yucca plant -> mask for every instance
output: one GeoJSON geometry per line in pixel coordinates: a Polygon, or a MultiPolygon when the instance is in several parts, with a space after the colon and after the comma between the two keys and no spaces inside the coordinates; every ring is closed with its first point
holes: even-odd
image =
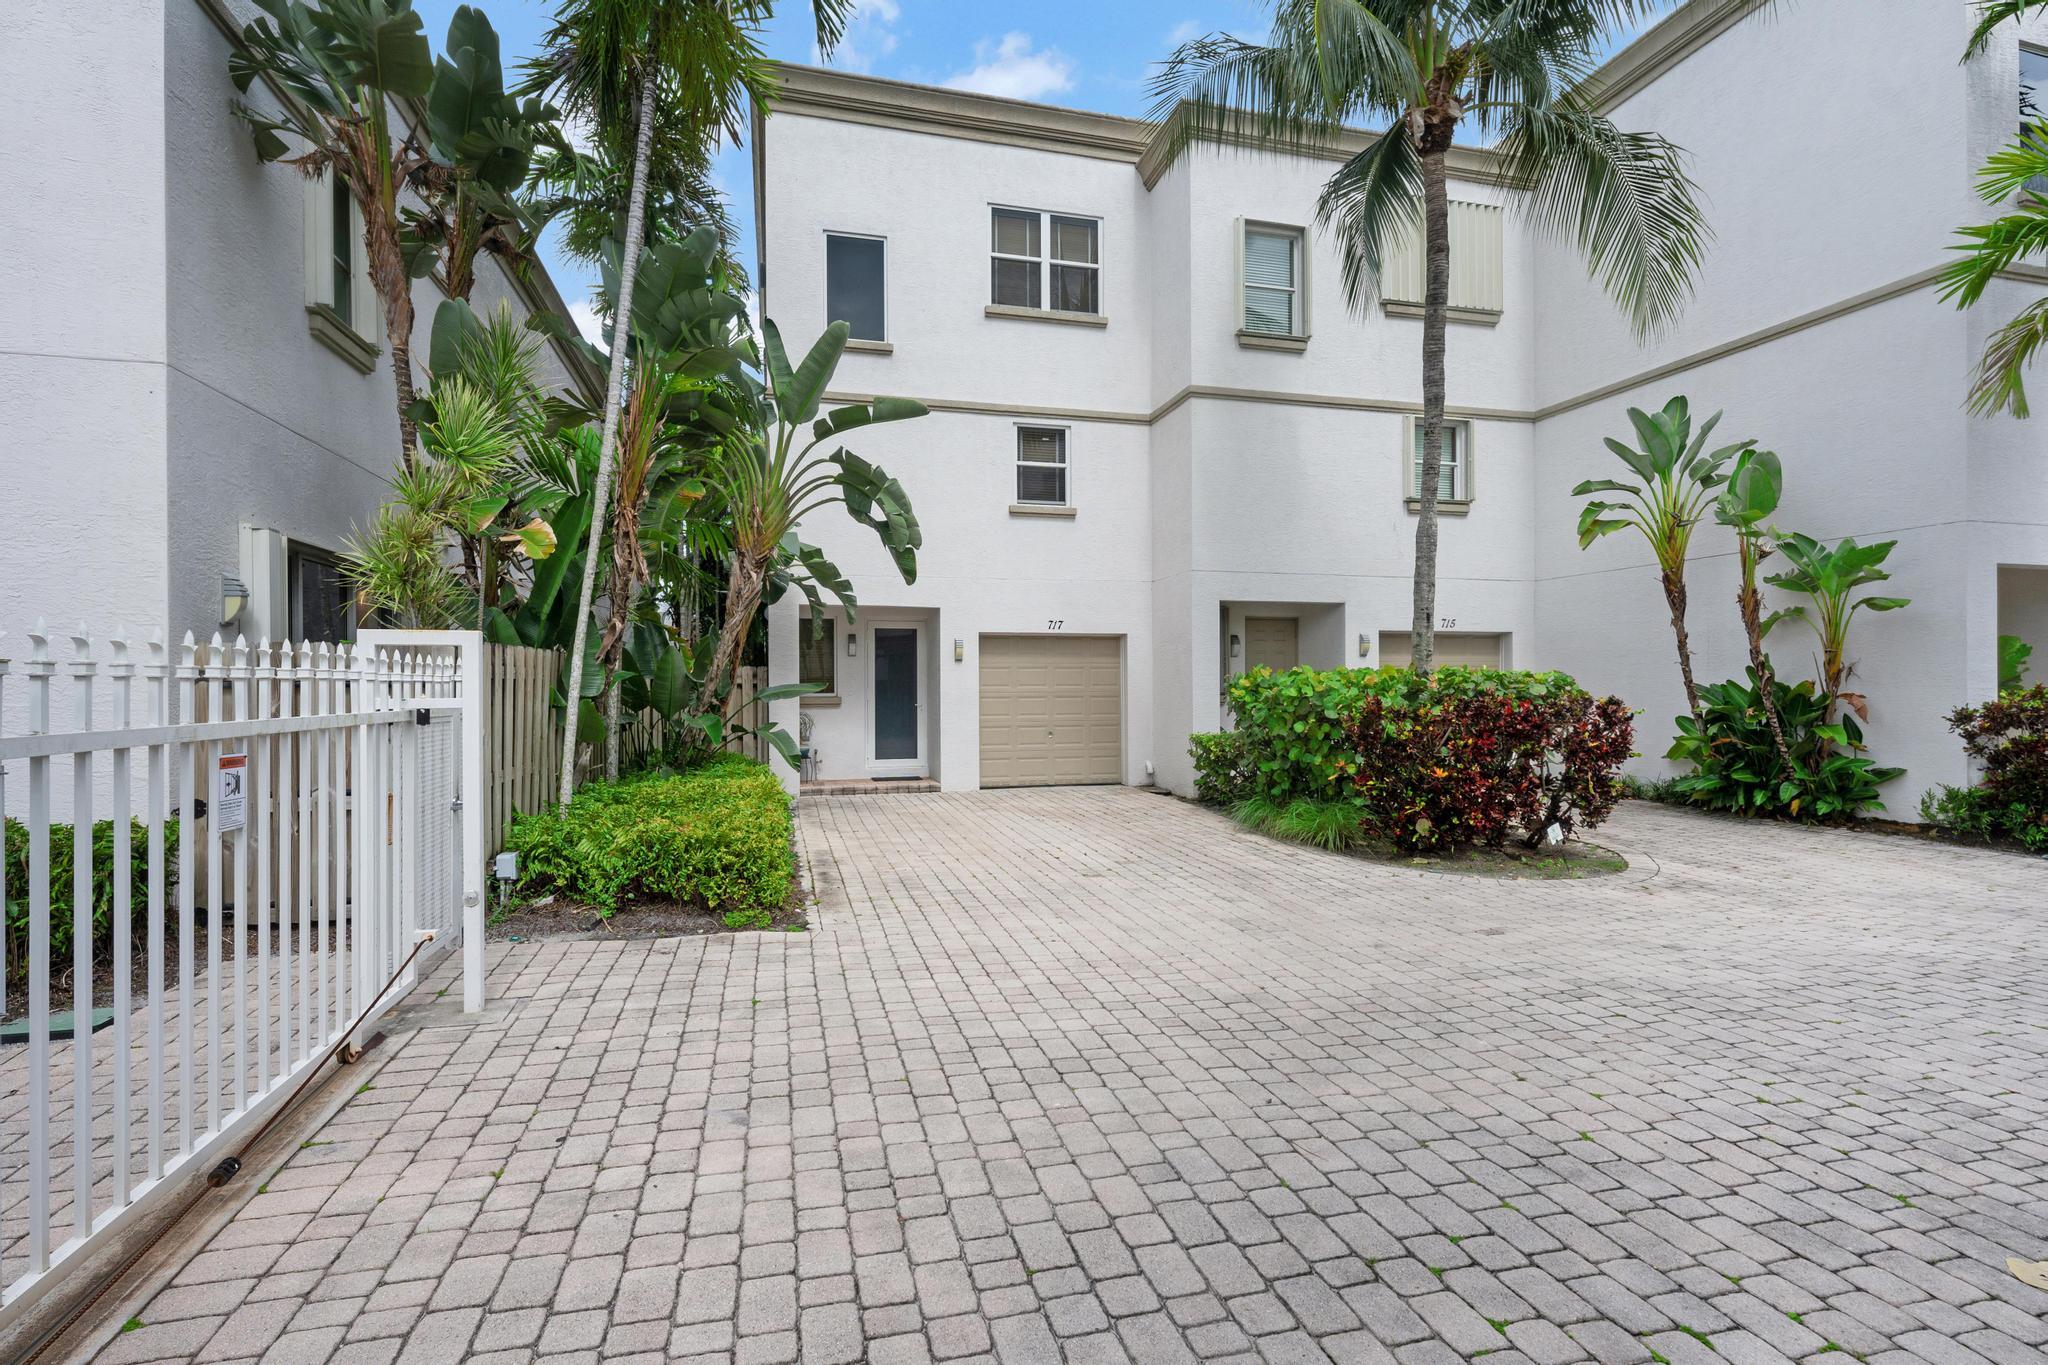
{"type": "Polygon", "coordinates": [[[1867,697],[1844,688],[1855,667],[1849,655],[1849,630],[1856,611],[1882,612],[1909,606],[1910,598],[1858,595],[1859,590],[1891,576],[1881,567],[1897,544],[1896,540],[1860,545],[1850,537],[1831,547],[1797,532],[1778,539],[1778,549],[1791,567],[1767,579],[1770,585],[1807,595],[1813,604],[1785,608],[1766,619],[1765,631],[1785,619],[1799,619],[1814,631],[1821,651],[1817,666],[1831,724],[1838,705],[1846,706],[1865,722],[1870,718],[1867,697]]]}
{"type": "Polygon", "coordinates": [[[1635,528],[1651,546],[1670,614],[1688,708],[1696,722],[1702,715],[1686,624],[1687,602],[1686,566],[1694,529],[1715,501],[1715,490],[1727,482],[1726,465],[1754,443],[1739,442],[1708,451],[1705,445],[1721,418],[1719,411],[1694,430],[1687,398],[1677,395],[1656,415],[1632,407],[1627,412],[1641,448],[1607,437],[1605,443],[1641,481],[1637,483],[1611,479],[1586,480],[1571,490],[1574,497],[1589,497],[1578,518],[1579,547],[1584,550],[1601,537],[1623,529],[1635,528]],[[1604,493],[1625,494],[1625,501],[1613,501],[1592,497],[1604,493]]]}

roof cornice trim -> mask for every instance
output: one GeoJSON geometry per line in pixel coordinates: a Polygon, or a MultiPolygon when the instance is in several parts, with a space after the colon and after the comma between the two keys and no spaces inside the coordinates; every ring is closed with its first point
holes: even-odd
{"type": "Polygon", "coordinates": [[[1587,79],[1584,89],[1594,109],[1605,114],[1684,61],[1747,16],[1763,6],[1766,0],[1689,0],[1610,59],[1587,79]]]}
{"type": "MultiPolygon", "coordinates": [[[[1166,124],[814,67],[783,64],[776,67],[780,86],[767,112],[790,114],[1118,161],[1134,165],[1148,191],[1165,175],[1166,124]]],[[[1450,154],[1450,171],[1461,178],[1500,182],[1500,159],[1487,149],[1457,147],[1450,154]]],[[[1306,146],[1287,153],[1321,160],[1346,161],[1373,144],[1379,134],[1356,129],[1326,147],[1306,146]]],[[[1252,139],[1206,137],[1202,140],[1245,150],[1259,149],[1252,139]]]]}

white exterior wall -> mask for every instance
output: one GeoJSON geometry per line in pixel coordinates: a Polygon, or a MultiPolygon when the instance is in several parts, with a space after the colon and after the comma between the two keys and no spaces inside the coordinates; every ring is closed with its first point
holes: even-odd
{"type": "MultiPolygon", "coordinates": [[[[1453,323],[1448,355],[1451,415],[1471,421],[1472,507],[1442,520],[1437,614],[1459,633],[1504,634],[1513,667],[1563,668],[1641,708],[1639,769],[1656,772],[1683,703],[1666,610],[1646,546],[1622,533],[1579,551],[1573,484],[1617,470],[1600,438],[1628,433],[1625,411],[1686,392],[1701,415],[1725,407],[1724,438],[1756,437],[1785,457],[1789,486],[1778,524],[1823,538],[1898,539],[1888,590],[1915,599],[1905,612],[1859,615],[1853,639],[1875,757],[1909,770],[1886,794],[1892,813],[1910,818],[1925,786],[1966,776],[1945,713],[1991,691],[2004,574],[2006,628],[2043,617],[2013,566],[2048,566],[2048,480],[2035,424],[1968,419],[1962,406],[1971,367],[1991,329],[2041,292],[2037,283],[2003,282],[1967,315],[1939,302],[1930,281],[1958,225],[1986,216],[1971,189],[1976,166],[2012,132],[2018,62],[2012,41],[1959,66],[1972,8],[1963,0],[1874,0],[1868,6],[1800,5],[1728,28],[1632,93],[1612,112],[1622,126],[1656,128],[1687,149],[1714,235],[1693,303],[1664,335],[1640,341],[1570,246],[1535,236],[1499,189],[1454,181],[1453,198],[1507,204],[1504,313],[1495,327],[1453,323]],[[1852,79],[1823,101],[1789,64],[1816,50],[1852,79]]],[[[1420,322],[1346,306],[1336,246],[1310,227],[1309,344],[1299,354],[1239,345],[1235,231],[1239,219],[1309,226],[1331,162],[1202,148],[1147,189],[1129,161],[823,118],[810,109],[769,119],[763,197],[769,309],[805,341],[822,325],[824,228],[889,235],[891,356],[849,355],[837,386],[846,393],[902,392],[939,405],[1034,407],[1074,426],[1074,522],[1008,517],[1012,413],[944,414],[854,443],[904,479],[925,529],[925,577],[907,591],[855,531],[814,523],[805,534],[839,553],[865,600],[937,611],[941,642],[968,641],[967,664],[938,663],[948,683],[939,747],[949,788],[977,782],[973,640],[982,630],[1042,628],[1084,586],[1098,628],[1129,638],[1128,704],[1126,770],[1188,791],[1187,733],[1217,726],[1228,639],[1248,615],[1298,615],[1304,661],[1357,663],[1356,639],[1409,629],[1415,518],[1403,504],[1406,431],[1420,398],[1420,322]],[[1102,216],[1106,329],[988,321],[987,210],[992,202],[1102,216]],[[846,167],[916,166],[882,193],[846,167]],[[1108,448],[1118,459],[1113,513],[1090,453],[1108,448]],[[1054,416],[1060,409],[1114,410],[1116,425],[1054,416]]],[[[1689,621],[1700,682],[1740,675],[1745,661],[1727,533],[1708,524],[1696,536],[1689,621]]],[[[1772,642],[1781,673],[1810,669],[1811,645],[1790,622],[1772,642]]],[[[1014,106],[990,101],[975,116],[1018,119],[1014,106]]],[[[826,776],[860,776],[827,756],[826,776]]]]}

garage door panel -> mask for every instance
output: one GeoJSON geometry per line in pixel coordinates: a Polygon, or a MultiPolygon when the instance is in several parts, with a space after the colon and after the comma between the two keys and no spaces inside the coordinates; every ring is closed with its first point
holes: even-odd
{"type": "Polygon", "coordinates": [[[1043,636],[983,636],[981,642],[981,784],[987,787],[1121,782],[1122,778],[1122,716],[1121,641],[1113,637],[1043,636]]]}
{"type": "MultiPolygon", "coordinates": [[[[1434,663],[1441,666],[1457,666],[1495,669],[1502,668],[1507,636],[1498,634],[1440,634],[1435,637],[1434,663]]],[[[1380,637],[1380,665],[1406,665],[1412,652],[1411,636],[1409,632],[1383,632],[1380,637]]]]}

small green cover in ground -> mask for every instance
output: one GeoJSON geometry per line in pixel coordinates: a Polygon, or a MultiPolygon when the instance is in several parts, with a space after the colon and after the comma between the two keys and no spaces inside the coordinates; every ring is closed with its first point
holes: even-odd
{"type": "Polygon", "coordinates": [[[672,902],[721,911],[780,908],[789,898],[793,873],[791,801],[769,767],[735,755],[725,755],[683,773],[653,773],[584,787],[569,805],[517,818],[506,845],[520,856],[522,891],[551,893],[590,905],[606,915],[631,902],[672,902]]]}

